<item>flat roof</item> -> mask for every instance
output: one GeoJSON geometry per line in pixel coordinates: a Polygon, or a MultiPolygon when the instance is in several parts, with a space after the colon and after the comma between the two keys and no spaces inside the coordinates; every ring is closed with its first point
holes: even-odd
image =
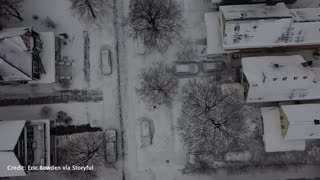
{"type": "Polygon", "coordinates": [[[277,5],[271,7],[264,4],[239,5],[233,6],[222,6],[220,7],[222,18],[222,27],[223,48],[226,50],[233,50],[259,48],[269,48],[291,46],[307,46],[320,45],[320,31],[318,30],[320,25],[319,16],[320,8],[296,9],[292,10],[288,9],[283,3],[278,3],[277,5]]]}
{"type": "Polygon", "coordinates": [[[315,120],[319,120],[320,122],[320,104],[301,104],[297,105],[285,105],[281,106],[281,107],[287,118],[289,122],[289,125],[287,133],[285,139],[295,139],[293,140],[302,139],[320,139],[320,123],[319,125],[315,124],[315,120]]]}
{"type": "Polygon", "coordinates": [[[277,18],[291,18],[292,16],[289,9],[286,7],[284,3],[278,3],[277,5],[273,6],[267,6],[264,4],[258,4],[242,5],[238,5],[220,6],[220,10],[222,13],[226,21],[233,20],[237,20],[256,19],[277,18]]]}
{"type": "Polygon", "coordinates": [[[242,58],[242,64],[243,72],[250,86],[247,93],[247,102],[263,102],[280,101],[297,100],[320,99],[320,84],[319,80],[320,72],[319,74],[320,68],[316,64],[312,67],[304,67],[300,64],[306,61],[299,55],[295,55],[291,56],[272,56],[254,57],[242,58]]]}
{"type": "Polygon", "coordinates": [[[265,151],[268,152],[274,152],[293,151],[304,151],[306,143],[305,140],[286,140],[282,138],[281,132],[280,115],[279,108],[277,107],[264,107],[262,108],[261,109],[261,113],[263,120],[263,126],[264,130],[263,139],[265,146],[265,151]]]}
{"type": "Polygon", "coordinates": [[[294,16],[294,21],[297,22],[307,22],[316,21],[320,21],[320,8],[302,8],[298,9],[291,9],[291,11],[294,16]]]}
{"type": "Polygon", "coordinates": [[[221,35],[220,33],[221,31],[219,21],[219,13],[217,12],[208,12],[210,13],[205,13],[205,21],[207,37],[207,54],[210,55],[221,54],[226,53],[223,48],[222,45],[221,35]]]}

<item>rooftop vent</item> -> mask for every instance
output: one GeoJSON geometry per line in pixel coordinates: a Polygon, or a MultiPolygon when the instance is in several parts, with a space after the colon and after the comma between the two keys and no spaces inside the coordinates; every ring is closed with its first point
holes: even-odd
{"type": "Polygon", "coordinates": [[[301,63],[303,67],[308,67],[312,66],[313,62],[311,61],[307,61],[302,63],[301,63]]]}

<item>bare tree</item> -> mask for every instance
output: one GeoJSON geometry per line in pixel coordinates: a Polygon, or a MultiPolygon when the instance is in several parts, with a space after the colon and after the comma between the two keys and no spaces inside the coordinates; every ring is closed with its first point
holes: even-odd
{"type": "Polygon", "coordinates": [[[95,167],[90,171],[62,171],[62,175],[74,179],[80,179],[86,180],[95,178],[97,175],[97,167],[103,163],[104,157],[104,142],[103,133],[87,133],[68,139],[59,149],[59,157],[60,165],[67,165],[71,166],[75,165],[80,166],[84,166],[89,165],[95,167]]]}
{"type": "Polygon", "coordinates": [[[128,23],[130,27],[130,31],[129,34],[135,39],[140,39],[143,43],[148,53],[154,50],[158,50],[162,51],[167,49],[169,45],[171,45],[176,38],[180,36],[181,32],[183,29],[183,16],[181,8],[178,3],[174,0],[131,0],[130,7],[129,5],[130,10],[129,14],[128,23]]]}
{"type": "Polygon", "coordinates": [[[159,62],[155,63],[154,63],[148,68],[143,69],[140,75],[141,83],[141,87],[136,90],[138,95],[139,95],[147,102],[156,105],[166,104],[170,104],[172,97],[176,94],[177,90],[178,82],[177,78],[175,76],[173,68],[166,64],[159,62]]]}
{"type": "Polygon", "coordinates": [[[80,19],[86,22],[90,22],[95,21],[99,18],[104,16],[105,15],[106,15],[107,10],[110,6],[109,5],[109,1],[107,0],[70,0],[72,4],[71,5],[70,9],[72,10],[74,15],[78,16],[79,18],[80,19]]]}
{"type": "Polygon", "coordinates": [[[192,80],[187,83],[183,89],[183,102],[181,115],[178,119],[178,128],[183,141],[190,151],[203,151],[215,154],[226,151],[233,145],[240,145],[242,137],[245,133],[247,129],[241,110],[241,106],[236,95],[230,93],[226,94],[222,93],[221,90],[220,85],[215,83],[211,78],[207,79],[197,80],[192,80]]]}
{"type": "Polygon", "coordinates": [[[21,4],[24,1],[22,0],[0,0],[0,18],[1,16],[8,17],[13,17],[21,21],[23,21],[23,19],[19,11],[21,4]]]}

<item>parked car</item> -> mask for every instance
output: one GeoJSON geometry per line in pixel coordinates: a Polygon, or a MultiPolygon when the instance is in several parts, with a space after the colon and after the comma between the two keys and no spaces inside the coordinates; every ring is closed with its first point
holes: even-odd
{"type": "Polygon", "coordinates": [[[152,120],[144,118],[144,119],[141,120],[140,125],[141,141],[141,145],[144,146],[152,145],[153,141],[153,124],[152,120]]]}
{"type": "Polygon", "coordinates": [[[105,137],[105,160],[112,163],[117,161],[118,154],[117,151],[117,131],[114,129],[109,129],[104,132],[105,137]]]}
{"type": "Polygon", "coordinates": [[[195,75],[199,73],[199,67],[197,62],[176,62],[175,67],[175,74],[180,75],[195,75]]]}
{"type": "Polygon", "coordinates": [[[101,50],[101,71],[103,75],[108,75],[112,74],[112,53],[110,49],[111,48],[106,47],[102,47],[101,50]]]}
{"type": "Polygon", "coordinates": [[[227,64],[223,61],[204,61],[202,64],[203,71],[206,73],[212,72],[223,71],[225,69],[226,65],[227,64]]]}

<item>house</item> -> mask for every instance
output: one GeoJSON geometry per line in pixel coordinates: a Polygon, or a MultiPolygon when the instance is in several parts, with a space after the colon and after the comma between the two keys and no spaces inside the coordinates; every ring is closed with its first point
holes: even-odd
{"type": "Polygon", "coordinates": [[[298,105],[288,105],[279,107],[280,114],[281,130],[282,137],[286,140],[295,140],[316,139],[320,139],[320,104],[300,104],[298,105]]]}
{"type": "Polygon", "coordinates": [[[45,32],[39,33],[35,31],[29,27],[23,27],[21,28],[12,28],[4,29],[0,31],[0,83],[15,83],[33,81],[50,83],[55,81],[55,69],[54,71],[55,63],[55,50],[54,43],[55,41],[53,32],[45,32]]]}
{"type": "Polygon", "coordinates": [[[0,120],[0,177],[22,176],[26,175],[27,168],[23,169],[23,168],[29,165],[40,166],[38,165],[50,166],[50,124],[49,120],[34,120],[30,121],[20,120],[0,120]],[[9,170],[16,167],[20,169],[13,170],[9,170]]]}
{"type": "Polygon", "coordinates": [[[264,4],[238,5],[224,6],[219,6],[220,10],[221,42],[224,50],[240,50],[242,51],[256,49],[280,47],[319,48],[320,46],[320,30],[319,32],[320,21],[319,17],[320,13],[320,8],[288,9],[284,3],[278,3],[277,5],[271,6],[264,4]]]}
{"type": "Polygon", "coordinates": [[[300,150],[305,150],[305,141],[311,139],[320,139],[320,104],[295,104],[293,105],[281,105],[278,107],[267,107],[261,108],[261,113],[263,121],[264,131],[263,139],[265,144],[265,151],[270,152],[300,150]]]}
{"type": "Polygon", "coordinates": [[[281,116],[281,112],[279,107],[264,107],[262,108],[261,109],[261,114],[263,121],[263,140],[265,147],[265,151],[268,152],[275,152],[294,151],[301,151],[305,150],[306,142],[305,140],[286,140],[282,135],[281,116]]]}
{"type": "Polygon", "coordinates": [[[307,62],[301,55],[292,55],[290,56],[274,56],[250,57],[242,58],[241,62],[242,66],[242,82],[244,86],[246,100],[248,103],[255,102],[272,102],[279,101],[302,100],[320,99],[320,61],[307,62]]]}

